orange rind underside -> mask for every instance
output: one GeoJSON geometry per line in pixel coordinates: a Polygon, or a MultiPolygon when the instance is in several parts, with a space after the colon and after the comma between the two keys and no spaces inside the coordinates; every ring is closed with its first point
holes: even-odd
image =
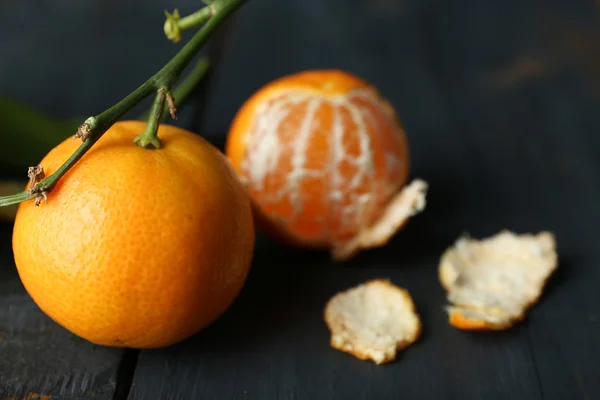
{"type": "Polygon", "coordinates": [[[327,302],[324,312],[324,320],[331,333],[330,344],[333,348],[349,353],[362,360],[371,360],[378,364],[388,363],[396,358],[397,352],[413,344],[421,335],[422,323],[411,296],[407,290],[399,287],[385,279],[374,279],[336,294],[327,302]]]}
{"type": "Polygon", "coordinates": [[[446,250],[441,258],[439,268],[439,279],[446,292],[450,305],[446,307],[450,325],[463,330],[504,330],[523,320],[526,316],[527,312],[540,299],[547,280],[557,268],[558,260],[554,235],[550,232],[544,231],[537,234],[517,234],[504,230],[492,236],[481,240],[462,237],[452,247],[446,250]]]}
{"type": "Polygon", "coordinates": [[[363,249],[380,246],[387,242],[410,217],[424,208],[427,184],[418,180],[403,193],[409,174],[409,153],[405,132],[390,104],[367,82],[346,72],[333,70],[303,72],[275,80],[257,91],[240,109],[231,125],[226,146],[226,154],[249,193],[259,220],[266,230],[296,245],[315,248],[329,248],[335,260],[345,260],[363,249]]]}

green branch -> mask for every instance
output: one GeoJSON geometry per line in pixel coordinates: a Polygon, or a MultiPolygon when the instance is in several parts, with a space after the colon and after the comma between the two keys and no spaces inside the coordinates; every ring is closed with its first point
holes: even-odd
{"type": "Polygon", "coordinates": [[[149,95],[159,89],[164,88],[168,91],[178,79],[181,73],[193,58],[203,47],[217,28],[247,0],[216,0],[204,8],[211,8],[211,16],[200,29],[166,65],[153,76],[118,103],[96,116],[88,118],[80,127],[77,132],[76,137],[81,138],[83,142],[67,161],[54,173],[37,183],[31,190],[22,192],[11,196],[0,197],[0,207],[18,203],[45,195],[53,188],[56,183],[93,145],[111,126],[131,109],[149,95]]]}
{"type": "MultiPolygon", "coordinates": [[[[81,122],[72,118],[61,120],[51,118],[23,103],[4,97],[0,96],[0,109],[2,113],[0,120],[0,167],[5,166],[15,170],[21,170],[37,162],[47,154],[48,150],[54,147],[67,138],[74,131],[78,128],[81,122]]],[[[177,111],[181,109],[208,71],[210,63],[207,58],[201,57],[180,80],[172,91],[175,107],[177,111]]],[[[150,114],[148,110],[136,118],[146,122],[150,114]]],[[[169,109],[165,106],[161,121],[169,115],[169,109]]],[[[0,190],[0,197],[8,192],[0,190]]]]}
{"type": "Polygon", "coordinates": [[[186,30],[202,24],[209,20],[217,11],[219,4],[217,3],[211,3],[205,7],[181,19],[178,9],[174,10],[173,15],[165,11],[166,20],[163,28],[164,32],[168,39],[176,43],[181,40],[181,33],[186,30]]]}
{"type": "MultiPolygon", "coordinates": [[[[179,109],[204,77],[208,71],[210,66],[210,61],[206,58],[200,58],[188,74],[177,86],[172,92],[174,102],[176,109],[179,109]]],[[[139,120],[147,121],[150,116],[150,110],[139,117],[139,120]]],[[[162,119],[169,115],[169,110],[167,106],[165,106],[161,118],[162,119]]]]}
{"type": "MultiPolygon", "coordinates": [[[[23,189],[25,186],[25,182],[19,181],[0,181],[0,195],[8,194],[16,192],[23,189]]],[[[14,205],[7,207],[0,207],[0,221],[14,221],[18,207],[18,205],[14,205]]]]}

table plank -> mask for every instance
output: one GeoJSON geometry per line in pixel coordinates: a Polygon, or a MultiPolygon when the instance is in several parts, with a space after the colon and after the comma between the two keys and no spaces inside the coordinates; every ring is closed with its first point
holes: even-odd
{"type": "MultiPolygon", "coordinates": [[[[543,189],[531,197],[545,205],[548,224],[557,228],[561,261],[561,269],[551,284],[552,291],[548,295],[545,307],[536,308],[532,314],[535,320],[530,329],[532,343],[546,399],[580,398],[585,399],[600,398],[600,294],[597,285],[600,280],[600,253],[597,246],[597,239],[600,232],[600,210],[596,200],[600,198],[598,174],[600,165],[597,158],[593,159],[592,148],[584,135],[578,134],[583,130],[593,131],[600,123],[600,119],[596,112],[577,107],[577,102],[566,101],[569,88],[562,85],[553,85],[546,88],[547,92],[543,98],[536,99],[538,103],[545,103],[548,115],[546,125],[542,128],[550,132],[550,140],[545,147],[543,163],[538,164],[538,173],[543,189]],[[553,196],[552,205],[544,201],[545,196],[553,196]]],[[[600,106],[600,101],[596,101],[596,106],[600,106]]]]}
{"type": "Polygon", "coordinates": [[[0,326],[0,398],[11,398],[20,399],[35,395],[47,395],[58,396],[62,399],[71,399],[80,398],[105,400],[111,398],[117,386],[117,373],[123,350],[106,348],[93,345],[71,334],[55,323],[39,310],[25,291],[18,276],[10,248],[12,228],[3,222],[0,226],[0,326]]]}
{"type": "Polygon", "coordinates": [[[135,374],[130,399],[145,399],[153,393],[162,399],[222,398],[235,399],[306,399],[430,398],[464,399],[487,398],[507,398],[520,395],[533,399],[541,398],[535,382],[525,330],[519,329],[495,337],[477,338],[460,333],[448,326],[441,307],[444,299],[435,279],[435,271],[430,262],[415,262],[399,267],[402,257],[393,260],[394,252],[387,253],[386,260],[374,255],[362,257],[346,267],[332,267],[324,258],[273,250],[266,242],[257,251],[256,266],[237,304],[217,323],[192,339],[169,348],[142,352],[135,374]],[[329,348],[329,334],[322,320],[323,307],[328,298],[336,292],[375,277],[390,278],[394,283],[407,287],[413,294],[424,321],[425,330],[421,339],[416,345],[402,352],[395,363],[379,367],[329,348]],[[502,371],[495,368],[501,365],[507,365],[502,371]]]}
{"type": "MultiPolygon", "coordinates": [[[[560,95],[564,102],[574,102],[587,110],[570,146],[590,140],[594,120],[589,121],[595,100],[573,89],[574,81],[549,73],[569,65],[568,53],[543,53],[554,61],[553,68],[541,69],[541,62],[528,60],[537,54],[536,38],[529,23],[539,9],[534,2],[434,2],[351,2],[319,2],[285,3],[265,1],[247,6],[240,15],[215,84],[204,132],[221,141],[228,123],[247,96],[272,78],[304,68],[337,67],[357,73],[377,84],[396,107],[411,139],[414,174],[431,182],[428,210],[418,217],[385,248],[367,252],[346,265],[331,265],[324,255],[306,254],[281,249],[265,239],[258,246],[250,279],[237,303],[220,321],[192,339],[172,348],[141,353],[130,398],[141,399],[152,393],[169,399],[206,398],[437,398],[456,399],[551,398],[554,393],[575,397],[585,393],[593,399],[597,392],[593,379],[598,364],[592,361],[600,348],[598,327],[580,322],[570,334],[547,335],[560,324],[572,322],[566,312],[556,316],[554,309],[568,309],[571,303],[583,305],[582,315],[591,310],[598,296],[590,292],[597,270],[591,270],[595,255],[578,268],[587,270],[575,280],[567,268],[592,250],[584,243],[566,240],[590,213],[595,193],[589,190],[589,172],[571,167],[569,178],[556,174],[566,157],[577,157],[579,148],[562,154],[558,137],[549,117],[558,107],[547,104],[547,96],[560,95]],[[465,231],[479,238],[506,228],[521,232],[551,229],[557,233],[562,263],[547,292],[525,322],[508,331],[485,334],[462,333],[449,326],[442,308],[446,300],[436,277],[440,253],[465,231]],[[378,367],[330,349],[322,314],[324,304],[335,292],[374,277],[388,277],[411,291],[424,321],[425,331],[419,343],[403,352],[396,363],[378,367]],[[583,199],[578,210],[570,213],[555,212],[568,206],[569,197],[561,184],[583,199]],[[590,354],[566,351],[575,341],[580,329],[590,354]],[[567,376],[578,370],[582,387],[575,387],[567,376]],[[554,358],[552,350],[565,337],[560,357],[554,358]],[[563,90],[548,92],[547,86],[561,81],[563,90]],[[569,179],[585,182],[574,188],[569,179]],[[529,114],[532,103],[537,104],[538,110],[529,114]]],[[[589,157],[579,160],[593,170],[599,168],[589,157]]],[[[594,220],[586,222],[590,236],[597,233],[594,220]]]]}
{"type": "MultiPolygon", "coordinates": [[[[590,2],[553,1],[542,7],[534,1],[477,2],[409,1],[347,1],[289,3],[263,0],[244,7],[218,73],[200,132],[221,145],[228,122],[244,99],[263,83],[278,76],[304,68],[339,67],[353,71],[379,85],[397,108],[410,136],[414,173],[432,183],[427,212],[416,219],[385,248],[368,252],[344,266],[330,264],[324,254],[304,254],[282,249],[261,237],[249,282],[235,306],[216,324],[190,340],[169,348],[141,353],[129,398],[394,398],[399,396],[454,399],[505,398],[600,398],[600,325],[598,319],[600,268],[596,240],[600,223],[598,177],[600,166],[595,157],[600,141],[594,129],[599,124],[598,28],[597,15],[590,2]],[[505,227],[520,231],[553,230],[557,234],[561,264],[546,293],[525,322],[509,331],[489,334],[469,334],[449,328],[443,311],[444,295],[436,279],[438,255],[463,231],[482,237],[505,227]],[[426,327],[420,342],[402,353],[396,363],[378,367],[330,349],[321,309],[333,293],[374,277],[388,277],[412,292],[426,327]]],[[[10,252],[10,228],[0,228],[0,297],[0,396],[26,397],[28,393],[54,394],[64,398],[110,398],[116,389],[119,363],[131,372],[135,363],[135,353],[123,361],[118,351],[89,345],[58,328],[31,303],[18,280],[10,252]]],[[[109,102],[113,94],[100,91],[98,98],[76,101],[76,110],[89,108],[90,102],[109,102]]],[[[43,103],[29,86],[29,97],[43,103]]],[[[127,395],[126,378],[118,394],[127,395]]],[[[78,98],[80,92],[67,92],[67,98],[78,98]]],[[[44,106],[56,110],[57,102],[44,106]]]]}
{"type": "Polygon", "coordinates": [[[591,2],[554,2],[543,7],[533,7],[531,2],[520,2],[517,9],[508,1],[489,8],[478,2],[464,1],[460,9],[440,4],[433,23],[456,35],[442,41],[462,43],[461,52],[451,46],[437,60],[448,103],[462,125],[462,132],[477,153],[480,173],[496,190],[493,212],[504,217],[505,225],[519,231],[551,230],[556,233],[560,260],[559,270],[550,282],[540,305],[534,307],[526,324],[544,399],[580,398],[591,399],[600,397],[600,323],[597,319],[600,300],[597,284],[600,280],[600,252],[595,244],[600,231],[599,184],[600,162],[596,155],[600,144],[596,130],[600,123],[600,116],[596,111],[600,105],[599,86],[600,70],[589,68],[600,60],[595,44],[600,40],[600,22],[591,2]],[[485,9],[497,16],[505,16],[502,23],[485,25],[477,29],[463,23],[462,9],[477,13],[477,9],[485,9]],[[512,54],[484,43],[497,43],[510,35],[514,38],[512,54]]]}

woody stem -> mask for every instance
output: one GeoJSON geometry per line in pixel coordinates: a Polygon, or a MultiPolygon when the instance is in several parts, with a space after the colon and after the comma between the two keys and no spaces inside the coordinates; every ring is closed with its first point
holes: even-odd
{"type": "Polygon", "coordinates": [[[0,197],[0,207],[18,203],[35,198],[41,194],[50,191],[61,177],[73,166],[114,123],[145,98],[159,89],[163,88],[170,89],[185,68],[194,57],[203,47],[216,29],[247,0],[215,0],[211,5],[213,9],[212,15],[198,31],[164,67],[135,90],[113,106],[96,116],[88,118],[80,127],[76,136],[80,137],[84,140],[80,146],[62,166],[54,173],[37,183],[34,190],[24,191],[15,195],[0,197]]]}

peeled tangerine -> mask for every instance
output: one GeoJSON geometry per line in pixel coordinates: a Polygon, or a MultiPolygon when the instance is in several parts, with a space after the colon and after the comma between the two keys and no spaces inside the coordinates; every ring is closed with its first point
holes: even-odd
{"type": "Polygon", "coordinates": [[[318,70],[298,73],[280,78],[264,86],[246,101],[232,122],[226,146],[226,153],[238,175],[249,191],[258,220],[266,230],[290,243],[305,247],[330,249],[334,260],[346,260],[363,249],[382,246],[414,215],[424,209],[427,184],[418,179],[407,185],[409,173],[409,152],[405,132],[392,107],[371,84],[346,72],[335,70],[318,70]]]}

